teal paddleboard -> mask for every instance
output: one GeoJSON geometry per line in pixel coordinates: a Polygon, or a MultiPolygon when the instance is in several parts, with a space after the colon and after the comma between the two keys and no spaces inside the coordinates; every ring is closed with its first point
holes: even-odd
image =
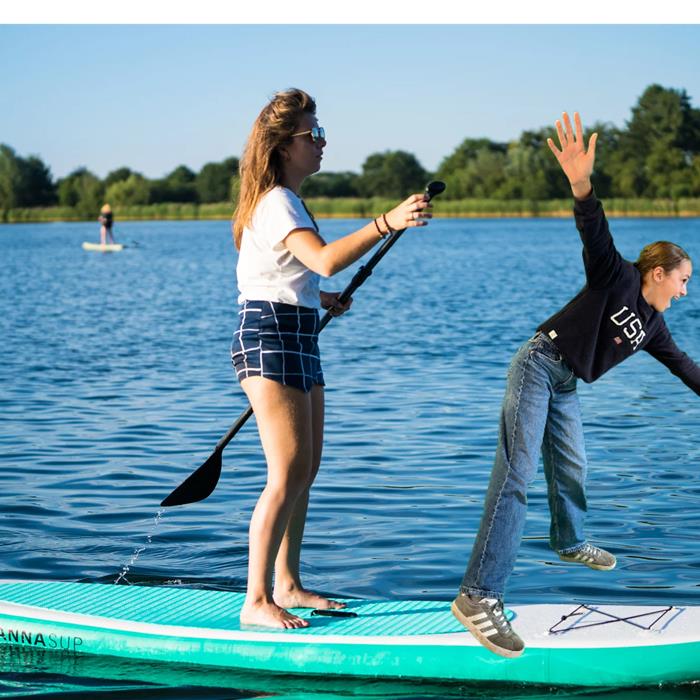
{"type": "Polygon", "coordinates": [[[52,582],[0,582],[0,644],[73,654],[92,654],[242,670],[389,679],[418,679],[441,681],[528,683],[560,686],[626,686],[700,680],[700,607],[634,606],[523,605],[511,608],[512,623],[527,645],[525,653],[517,659],[504,659],[481,647],[450,613],[450,601],[346,601],[354,617],[314,616],[310,610],[293,611],[311,622],[308,628],[289,630],[240,629],[238,618],[244,594],[173,586],[146,586],[52,582]]]}

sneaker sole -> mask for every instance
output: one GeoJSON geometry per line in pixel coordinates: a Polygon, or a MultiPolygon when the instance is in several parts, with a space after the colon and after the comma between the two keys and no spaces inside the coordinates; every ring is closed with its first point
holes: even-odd
{"type": "Polygon", "coordinates": [[[581,561],[571,559],[567,559],[560,555],[559,556],[560,560],[567,563],[576,564],[581,564],[595,570],[608,571],[612,570],[616,567],[617,561],[616,561],[611,565],[600,565],[592,563],[581,562],[581,561]]]}
{"type": "Polygon", "coordinates": [[[479,642],[483,646],[492,652],[500,656],[507,658],[515,658],[521,656],[524,650],[517,651],[505,649],[494,644],[485,636],[481,633],[479,629],[470,622],[459,609],[454,600],[451,606],[451,611],[453,615],[462,625],[466,627],[469,631],[479,642]]]}

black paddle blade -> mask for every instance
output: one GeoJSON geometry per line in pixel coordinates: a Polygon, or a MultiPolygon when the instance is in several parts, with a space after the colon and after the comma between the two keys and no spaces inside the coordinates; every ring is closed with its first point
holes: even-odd
{"type": "Polygon", "coordinates": [[[209,457],[204,463],[166,497],[161,503],[161,507],[168,507],[197,502],[206,499],[214,490],[220,477],[222,466],[222,451],[217,449],[209,457]]]}
{"type": "Polygon", "coordinates": [[[431,181],[426,188],[426,193],[430,199],[442,193],[446,188],[446,184],[441,181],[431,181]]]}

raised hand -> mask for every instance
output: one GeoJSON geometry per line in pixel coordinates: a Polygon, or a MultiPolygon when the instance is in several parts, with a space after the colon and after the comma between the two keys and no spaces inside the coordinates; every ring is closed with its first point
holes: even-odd
{"type": "Polygon", "coordinates": [[[568,179],[575,197],[582,198],[587,197],[592,188],[590,180],[595,159],[595,149],[597,138],[597,133],[593,133],[590,138],[587,151],[584,143],[583,130],[579,113],[574,113],[576,131],[575,136],[568,114],[563,112],[564,129],[559,119],[555,123],[561,149],[557,148],[550,137],[547,142],[568,179]]]}

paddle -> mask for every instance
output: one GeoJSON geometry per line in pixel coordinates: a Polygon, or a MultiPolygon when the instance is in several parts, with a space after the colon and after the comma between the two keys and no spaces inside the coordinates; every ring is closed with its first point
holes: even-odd
{"type": "MultiPolygon", "coordinates": [[[[219,441],[208,459],[165,498],[160,505],[166,507],[197,502],[206,498],[213,492],[219,480],[222,466],[222,453],[224,449],[254,412],[249,405],[228,431],[219,441]]],[[[345,303],[372,273],[374,268],[407,229],[403,229],[388,236],[378,250],[365,265],[361,266],[348,285],[339,296],[340,303],[345,303]]],[[[429,200],[443,192],[446,186],[443,182],[433,180],[426,188],[425,193],[429,200]]],[[[324,328],[332,318],[329,311],[320,320],[320,331],[324,328]]]]}

